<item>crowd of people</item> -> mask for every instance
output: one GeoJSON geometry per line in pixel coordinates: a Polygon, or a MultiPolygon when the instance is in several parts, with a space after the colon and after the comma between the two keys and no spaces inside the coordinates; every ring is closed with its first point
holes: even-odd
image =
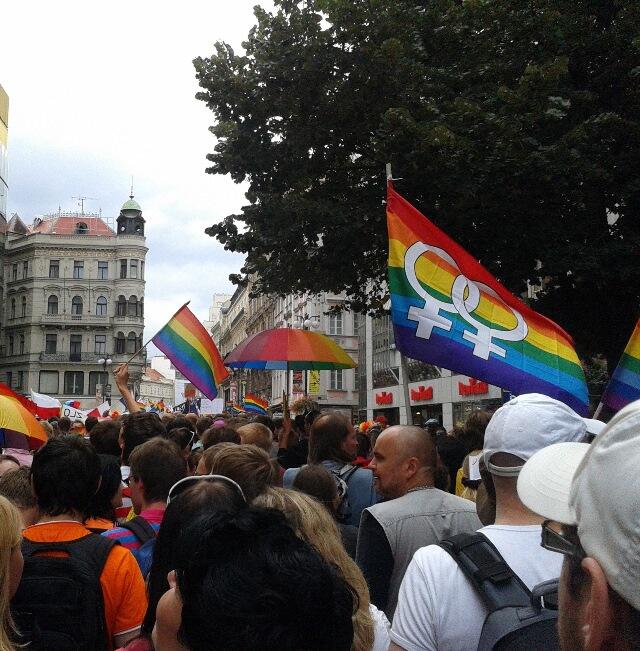
{"type": "Polygon", "coordinates": [[[632,649],[640,647],[640,569],[637,465],[640,461],[640,402],[627,406],[602,431],[560,402],[537,393],[515,397],[492,414],[479,410],[448,433],[438,423],[388,426],[384,418],[355,427],[342,413],[312,411],[300,416],[157,414],[140,411],[128,389],[126,366],[114,374],[130,412],[118,418],[87,422],[84,437],[56,418],[45,427],[50,439],[33,454],[30,467],[8,453],[0,456],[0,649],[165,651],[204,650],[461,650],[483,648],[557,648],[570,649],[632,649]],[[518,606],[518,626],[505,615],[518,606]]]}

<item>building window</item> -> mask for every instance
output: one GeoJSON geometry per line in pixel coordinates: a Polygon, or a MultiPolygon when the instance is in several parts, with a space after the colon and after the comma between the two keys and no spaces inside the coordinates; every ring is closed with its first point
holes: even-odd
{"type": "Polygon", "coordinates": [[[99,261],[98,264],[98,279],[100,279],[104,280],[108,279],[108,262],[104,261],[99,261]]]}
{"type": "Polygon", "coordinates": [[[84,372],[80,371],[67,371],[64,375],[64,386],[65,394],[70,395],[83,395],[84,391],[84,372]]]}
{"type": "Polygon", "coordinates": [[[59,260],[50,260],[49,273],[49,278],[59,278],[59,260]]]}
{"type": "Polygon", "coordinates": [[[13,335],[9,335],[8,340],[8,355],[11,356],[14,354],[14,337],[13,335]]]}
{"type": "Polygon", "coordinates": [[[71,361],[81,361],[82,336],[77,334],[72,334],[70,337],[70,357],[71,361]]]}
{"type": "Polygon", "coordinates": [[[130,332],[127,338],[126,352],[129,354],[132,354],[136,352],[137,344],[137,338],[135,332],[130,332]]]}
{"type": "Polygon", "coordinates": [[[82,315],[83,308],[83,304],[81,296],[74,296],[72,300],[71,310],[71,314],[78,316],[82,315]]]}
{"type": "Polygon", "coordinates": [[[101,295],[97,300],[96,305],[96,316],[107,316],[107,299],[101,295]]]}
{"type": "Polygon", "coordinates": [[[48,297],[47,308],[47,315],[58,315],[58,299],[56,295],[52,295],[48,297]]]}
{"type": "Polygon", "coordinates": [[[125,296],[121,295],[118,297],[117,306],[117,310],[116,312],[117,316],[126,316],[127,306],[127,302],[125,296]]]}
{"type": "Polygon", "coordinates": [[[145,263],[146,262],[142,261],[140,263],[140,270],[141,270],[140,274],[140,278],[143,279],[144,279],[144,273],[145,263]]]}
{"type": "Polygon", "coordinates": [[[23,296],[21,300],[21,315],[22,317],[26,317],[27,309],[27,300],[25,296],[23,296]]]}
{"type": "Polygon", "coordinates": [[[129,297],[128,306],[128,316],[136,317],[138,315],[137,312],[137,297],[133,295],[129,297]]]}
{"type": "Polygon", "coordinates": [[[103,355],[106,354],[106,335],[95,335],[95,353],[103,355]]]}
{"type": "Polygon", "coordinates": [[[17,386],[16,388],[20,389],[24,388],[24,371],[18,371],[17,376],[17,386]]]}
{"type": "Polygon", "coordinates": [[[18,264],[16,263],[15,262],[12,266],[12,280],[17,280],[18,268],[18,264]]]}
{"type": "Polygon", "coordinates": [[[138,303],[138,315],[139,317],[143,317],[144,315],[144,300],[142,297],[138,303]]]}
{"type": "Polygon", "coordinates": [[[329,315],[329,335],[343,335],[343,317],[342,313],[329,315]]]}
{"type": "Polygon", "coordinates": [[[59,390],[59,375],[58,371],[40,371],[39,378],[39,391],[48,395],[58,394],[59,390]]]}
{"type": "Polygon", "coordinates": [[[45,341],[45,352],[49,354],[55,354],[57,351],[57,334],[46,334],[45,341]]]}
{"type": "Polygon", "coordinates": [[[138,261],[136,260],[131,260],[130,263],[130,278],[137,279],[138,275],[138,261]]]}
{"type": "Polygon", "coordinates": [[[23,278],[27,278],[28,274],[28,261],[23,261],[23,278]]]}
{"type": "Polygon", "coordinates": [[[13,383],[13,375],[11,371],[7,371],[6,374],[6,382],[7,386],[12,387],[13,383]]]}
{"type": "Polygon", "coordinates": [[[128,262],[126,259],[120,261],[120,278],[122,279],[127,278],[127,268],[128,262]]]}
{"type": "Polygon", "coordinates": [[[15,298],[12,298],[11,301],[11,306],[10,317],[11,319],[15,319],[16,315],[16,305],[15,298]]]}
{"type": "Polygon", "coordinates": [[[101,395],[104,396],[105,394],[105,387],[108,382],[108,373],[104,372],[97,372],[93,371],[89,373],[89,389],[88,393],[91,395],[97,395],[98,391],[98,385],[102,386],[101,387],[101,395]]]}
{"type": "Polygon", "coordinates": [[[73,274],[73,278],[76,279],[82,279],[84,276],[84,262],[82,261],[76,261],[78,260],[74,261],[73,274]]]}
{"type": "Polygon", "coordinates": [[[118,331],[115,341],[115,354],[125,354],[125,338],[124,333],[118,331]]]}
{"type": "Polygon", "coordinates": [[[22,355],[25,353],[25,335],[20,333],[19,338],[19,354],[22,355]]]}
{"type": "Polygon", "coordinates": [[[84,235],[88,233],[88,228],[87,224],[83,222],[80,222],[76,224],[76,228],[75,230],[76,234],[84,235]]]}
{"type": "Polygon", "coordinates": [[[330,389],[335,390],[343,390],[344,386],[343,385],[343,370],[330,370],[330,389]]]}

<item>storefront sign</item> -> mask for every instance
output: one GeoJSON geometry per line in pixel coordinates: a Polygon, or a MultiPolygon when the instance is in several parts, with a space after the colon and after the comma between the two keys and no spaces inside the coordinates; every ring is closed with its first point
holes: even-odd
{"type": "Polygon", "coordinates": [[[393,404],[393,394],[388,392],[383,391],[383,392],[375,394],[375,400],[377,405],[389,405],[393,404]]]}
{"type": "Polygon", "coordinates": [[[469,384],[465,384],[461,382],[458,383],[459,396],[467,396],[484,395],[489,392],[489,387],[488,383],[476,380],[475,378],[469,378],[469,384]]]}
{"type": "Polygon", "coordinates": [[[433,399],[433,387],[429,386],[428,387],[420,386],[416,389],[411,389],[411,401],[424,401],[433,399]]]}
{"type": "Polygon", "coordinates": [[[316,395],[320,393],[320,371],[316,370],[310,370],[308,377],[308,393],[311,394],[316,395]]]}
{"type": "Polygon", "coordinates": [[[295,394],[299,393],[303,393],[304,389],[303,383],[304,379],[302,370],[294,370],[292,374],[292,392],[295,394]]]}

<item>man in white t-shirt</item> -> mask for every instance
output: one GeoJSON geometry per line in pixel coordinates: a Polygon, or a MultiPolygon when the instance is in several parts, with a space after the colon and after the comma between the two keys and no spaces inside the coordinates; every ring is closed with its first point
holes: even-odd
{"type": "MultiPolygon", "coordinates": [[[[496,522],[479,530],[494,544],[506,562],[530,589],[540,582],[559,577],[562,563],[557,554],[540,547],[542,519],[524,506],[518,497],[516,486],[518,474],[525,461],[537,451],[554,443],[566,441],[580,441],[585,437],[586,427],[582,418],[566,405],[541,394],[526,394],[513,399],[497,410],[486,429],[483,453],[483,459],[494,483],[496,498],[496,522]]],[[[432,545],[418,550],[408,568],[401,586],[391,632],[391,650],[420,651],[424,650],[453,651],[476,650],[482,627],[488,612],[474,588],[449,554],[439,546],[432,545]]]]}

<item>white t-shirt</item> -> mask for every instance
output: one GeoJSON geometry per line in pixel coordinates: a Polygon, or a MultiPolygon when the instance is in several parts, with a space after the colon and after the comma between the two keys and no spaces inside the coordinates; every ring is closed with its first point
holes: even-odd
{"type": "Polygon", "coordinates": [[[385,614],[374,605],[370,603],[370,614],[373,620],[374,628],[374,643],[371,651],[388,651],[390,644],[390,638],[389,634],[390,624],[385,614]]]}
{"type": "MultiPolygon", "coordinates": [[[[457,564],[445,550],[435,544],[419,549],[415,554],[408,568],[400,588],[398,605],[394,617],[391,632],[392,641],[407,651],[435,650],[440,651],[476,651],[482,627],[488,613],[482,601],[457,564]]],[[[524,526],[490,525],[479,530],[492,542],[512,569],[530,589],[541,582],[559,577],[563,555],[541,548],[541,525],[524,526]]]]}

